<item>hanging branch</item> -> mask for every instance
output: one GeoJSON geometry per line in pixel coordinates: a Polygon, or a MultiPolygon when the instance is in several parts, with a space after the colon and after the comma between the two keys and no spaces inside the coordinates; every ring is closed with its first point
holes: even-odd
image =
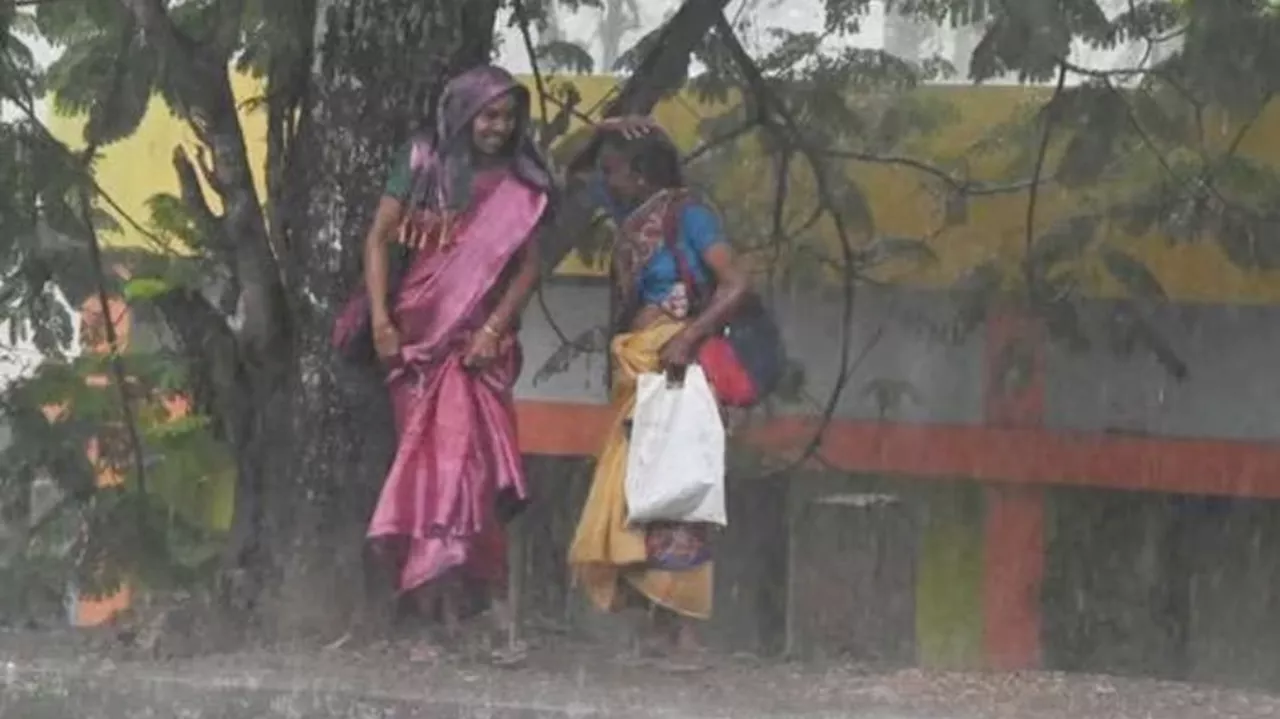
{"type": "MultiPolygon", "coordinates": [[[[81,177],[82,181],[88,184],[94,195],[108,205],[116,214],[156,248],[163,251],[172,250],[171,244],[144,225],[130,213],[89,173],[81,177]]],[[[43,122],[28,98],[22,98],[6,93],[3,99],[12,103],[21,113],[26,121],[37,131],[44,142],[70,155],[70,151],[43,122]]]]}
{"type": "Polygon", "coordinates": [[[606,109],[605,116],[615,116],[627,114],[647,114],[666,91],[675,90],[685,77],[691,53],[723,16],[729,0],[685,0],[660,30],[654,39],[652,51],[648,52],[606,109]]]}
{"type": "Polygon", "coordinates": [[[748,89],[754,96],[761,112],[771,120],[765,127],[776,132],[780,129],[790,136],[791,142],[806,159],[812,171],[822,209],[830,215],[840,240],[842,260],[842,315],[839,360],[840,371],[823,409],[819,424],[812,437],[796,458],[786,466],[769,474],[774,477],[802,464],[821,448],[826,429],[830,425],[851,375],[851,340],[855,294],[856,254],[845,221],[829,183],[830,169],[822,152],[808,141],[793,114],[773,91],[757,66],[741,43],[728,19],[721,12],[716,19],[715,27],[731,58],[741,73],[748,89]],[[782,128],[777,128],[772,120],[780,121],[782,128]]]}
{"type": "MultiPolygon", "coordinates": [[[[121,412],[128,438],[133,461],[137,492],[142,499],[137,508],[139,526],[145,537],[149,532],[149,523],[146,511],[146,498],[148,494],[148,483],[145,465],[145,455],[131,395],[128,388],[128,377],[121,353],[122,348],[111,311],[100,241],[92,218],[92,197],[88,187],[82,186],[79,195],[81,220],[86,229],[91,266],[93,271],[97,298],[103,314],[104,329],[109,355],[109,363],[121,404],[121,412]]],[[[85,154],[87,160],[94,148],[92,144],[85,154]]]]}
{"type": "Polygon", "coordinates": [[[760,126],[761,122],[758,117],[751,117],[733,130],[708,140],[687,154],[684,160],[684,164],[690,164],[712,151],[722,146],[732,143],[751,132],[760,126]]]}
{"type": "MultiPolygon", "coordinates": [[[[539,98],[542,127],[547,128],[549,123],[548,92],[539,66],[536,49],[523,0],[515,0],[513,8],[519,25],[523,42],[527,53],[539,98]]],[[[576,341],[568,337],[555,319],[547,301],[540,281],[536,291],[538,304],[550,327],[560,342],[562,347],[567,347],[576,354],[588,352],[591,348],[584,342],[576,341]]]]}
{"type": "Polygon", "coordinates": [[[922,160],[905,156],[885,155],[841,148],[824,148],[823,153],[832,157],[870,164],[893,165],[911,168],[936,178],[946,184],[955,192],[970,197],[1016,193],[1032,188],[1041,180],[1030,179],[989,186],[982,186],[972,181],[959,180],[943,169],[922,160]]]}
{"type": "MultiPolygon", "coordinates": [[[[100,240],[93,218],[92,194],[89,187],[81,181],[79,185],[79,210],[89,246],[89,257],[96,287],[96,295],[101,308],[109,356],[109,363],[121,404],[121,414],[124,422],[134,466],[135,485],[138,498],[136,512],[139,531],[144,538],[152,536],[147,512],[148,483],[145,462],[145,455],[132,398],[128,385],[128,376],[124,363],[115,321],[111,314],[100,240]]],[[[127,68],[127,50],[132,41],[132,33],[126,32],[112,68],[111,90],[106,106],[99,111],[109,117],[115,110],[115,101],[119,96],[127,68]]],[[[79,159],[80,175],[92,176],[92,165],[100,144],[100,138],[91,136],[79,159]]]]}
{"type": "Polygon", "coordinates": [[[1061,64],[1054,93],[1045,106],[1044,126],[1033,171],[1026,212],[1024,245],[1026,257],[1024,271],[1028,292],[1031,292],[1033,279],[1032,248],[1035,241],[1035,218],[1039,193],[1039,181],[1042,175],[1052,137],[1058,117],[1059,104],[1064,88],[1068,69],[1066,64],[1061,64]]]}

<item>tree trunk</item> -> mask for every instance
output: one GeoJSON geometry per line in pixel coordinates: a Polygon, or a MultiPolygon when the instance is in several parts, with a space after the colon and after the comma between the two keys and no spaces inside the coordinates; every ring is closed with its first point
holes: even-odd
{"type": "Polygon", "coordinates": [[[261,397],[265,430],[271,433],[272,456],[259,458],[262,524],[257,538],[271,559],[273,586],[262,614],[267,632],[294,635],[315,630],[334,631],[360,602],[362,533],[395,443],[388,402],[379,377],[341,365],[328,345],[332,315],[360,277],[360,248],[394,152],[404,144],[449,75],[490,58],[498,0],[474,0],[464,3],[424,3],[419,0],[333,0],[321,4],[316,33],[317,61],[313,68],[311,104],[302,121],[298,173],[308,184],[290,209],[293,231],[288,260],[295,279],[293,325],[295,373],[276,397],[261,397]]]}

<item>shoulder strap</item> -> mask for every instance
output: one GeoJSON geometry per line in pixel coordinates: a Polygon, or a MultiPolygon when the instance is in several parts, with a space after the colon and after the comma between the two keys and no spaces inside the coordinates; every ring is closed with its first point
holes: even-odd
{"type": "Polygon", "coordinates": [[[679,242],[680,221],[683,210],[694,201],[688,197],[681,197],[670,204],[666,210],[663,222],[663,234],[664,244],[673,257],[681,280],[690,294],[690,299],[696,302],[702,299],[703,289],[696,279],[679,242]]]}

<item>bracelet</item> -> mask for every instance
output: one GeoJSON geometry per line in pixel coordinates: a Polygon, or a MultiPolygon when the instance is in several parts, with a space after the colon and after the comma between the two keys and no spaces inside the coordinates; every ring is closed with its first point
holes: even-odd
{"type": "Polygon", "coordinates": [[[493,325],[486,323],[479,329],[483,332],[495,338],[500,338],[502,334],[491,326],[493,325]]]}

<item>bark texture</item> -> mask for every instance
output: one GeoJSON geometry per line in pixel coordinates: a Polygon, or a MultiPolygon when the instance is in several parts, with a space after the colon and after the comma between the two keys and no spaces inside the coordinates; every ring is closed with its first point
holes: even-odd
{"type": "Polygon", "coordinates": [[[295,177],[306,183],[306,193],[291,193],[289,263],[296,286],[293,293],[294,370],[275,430],[282,435],[274,445],[281,458],[264,487],[261,537],[276,558],[274,605],[267,615],[285,635],[316,628],[332,629],[361,604],[361,552],[364,526],[389,461],[395,438],[385,391],[376,373],[344,366],[328,347],[332,311],[346,298],[360,275],[360,249],[393,155],[431,112],[429,104],[450,75],[490,58],[498,0],[428,3],[417,0],[335,0],[321,5],[316,34],[317,60],[312,69],[310,107],[302,121],[295,177]]]}

